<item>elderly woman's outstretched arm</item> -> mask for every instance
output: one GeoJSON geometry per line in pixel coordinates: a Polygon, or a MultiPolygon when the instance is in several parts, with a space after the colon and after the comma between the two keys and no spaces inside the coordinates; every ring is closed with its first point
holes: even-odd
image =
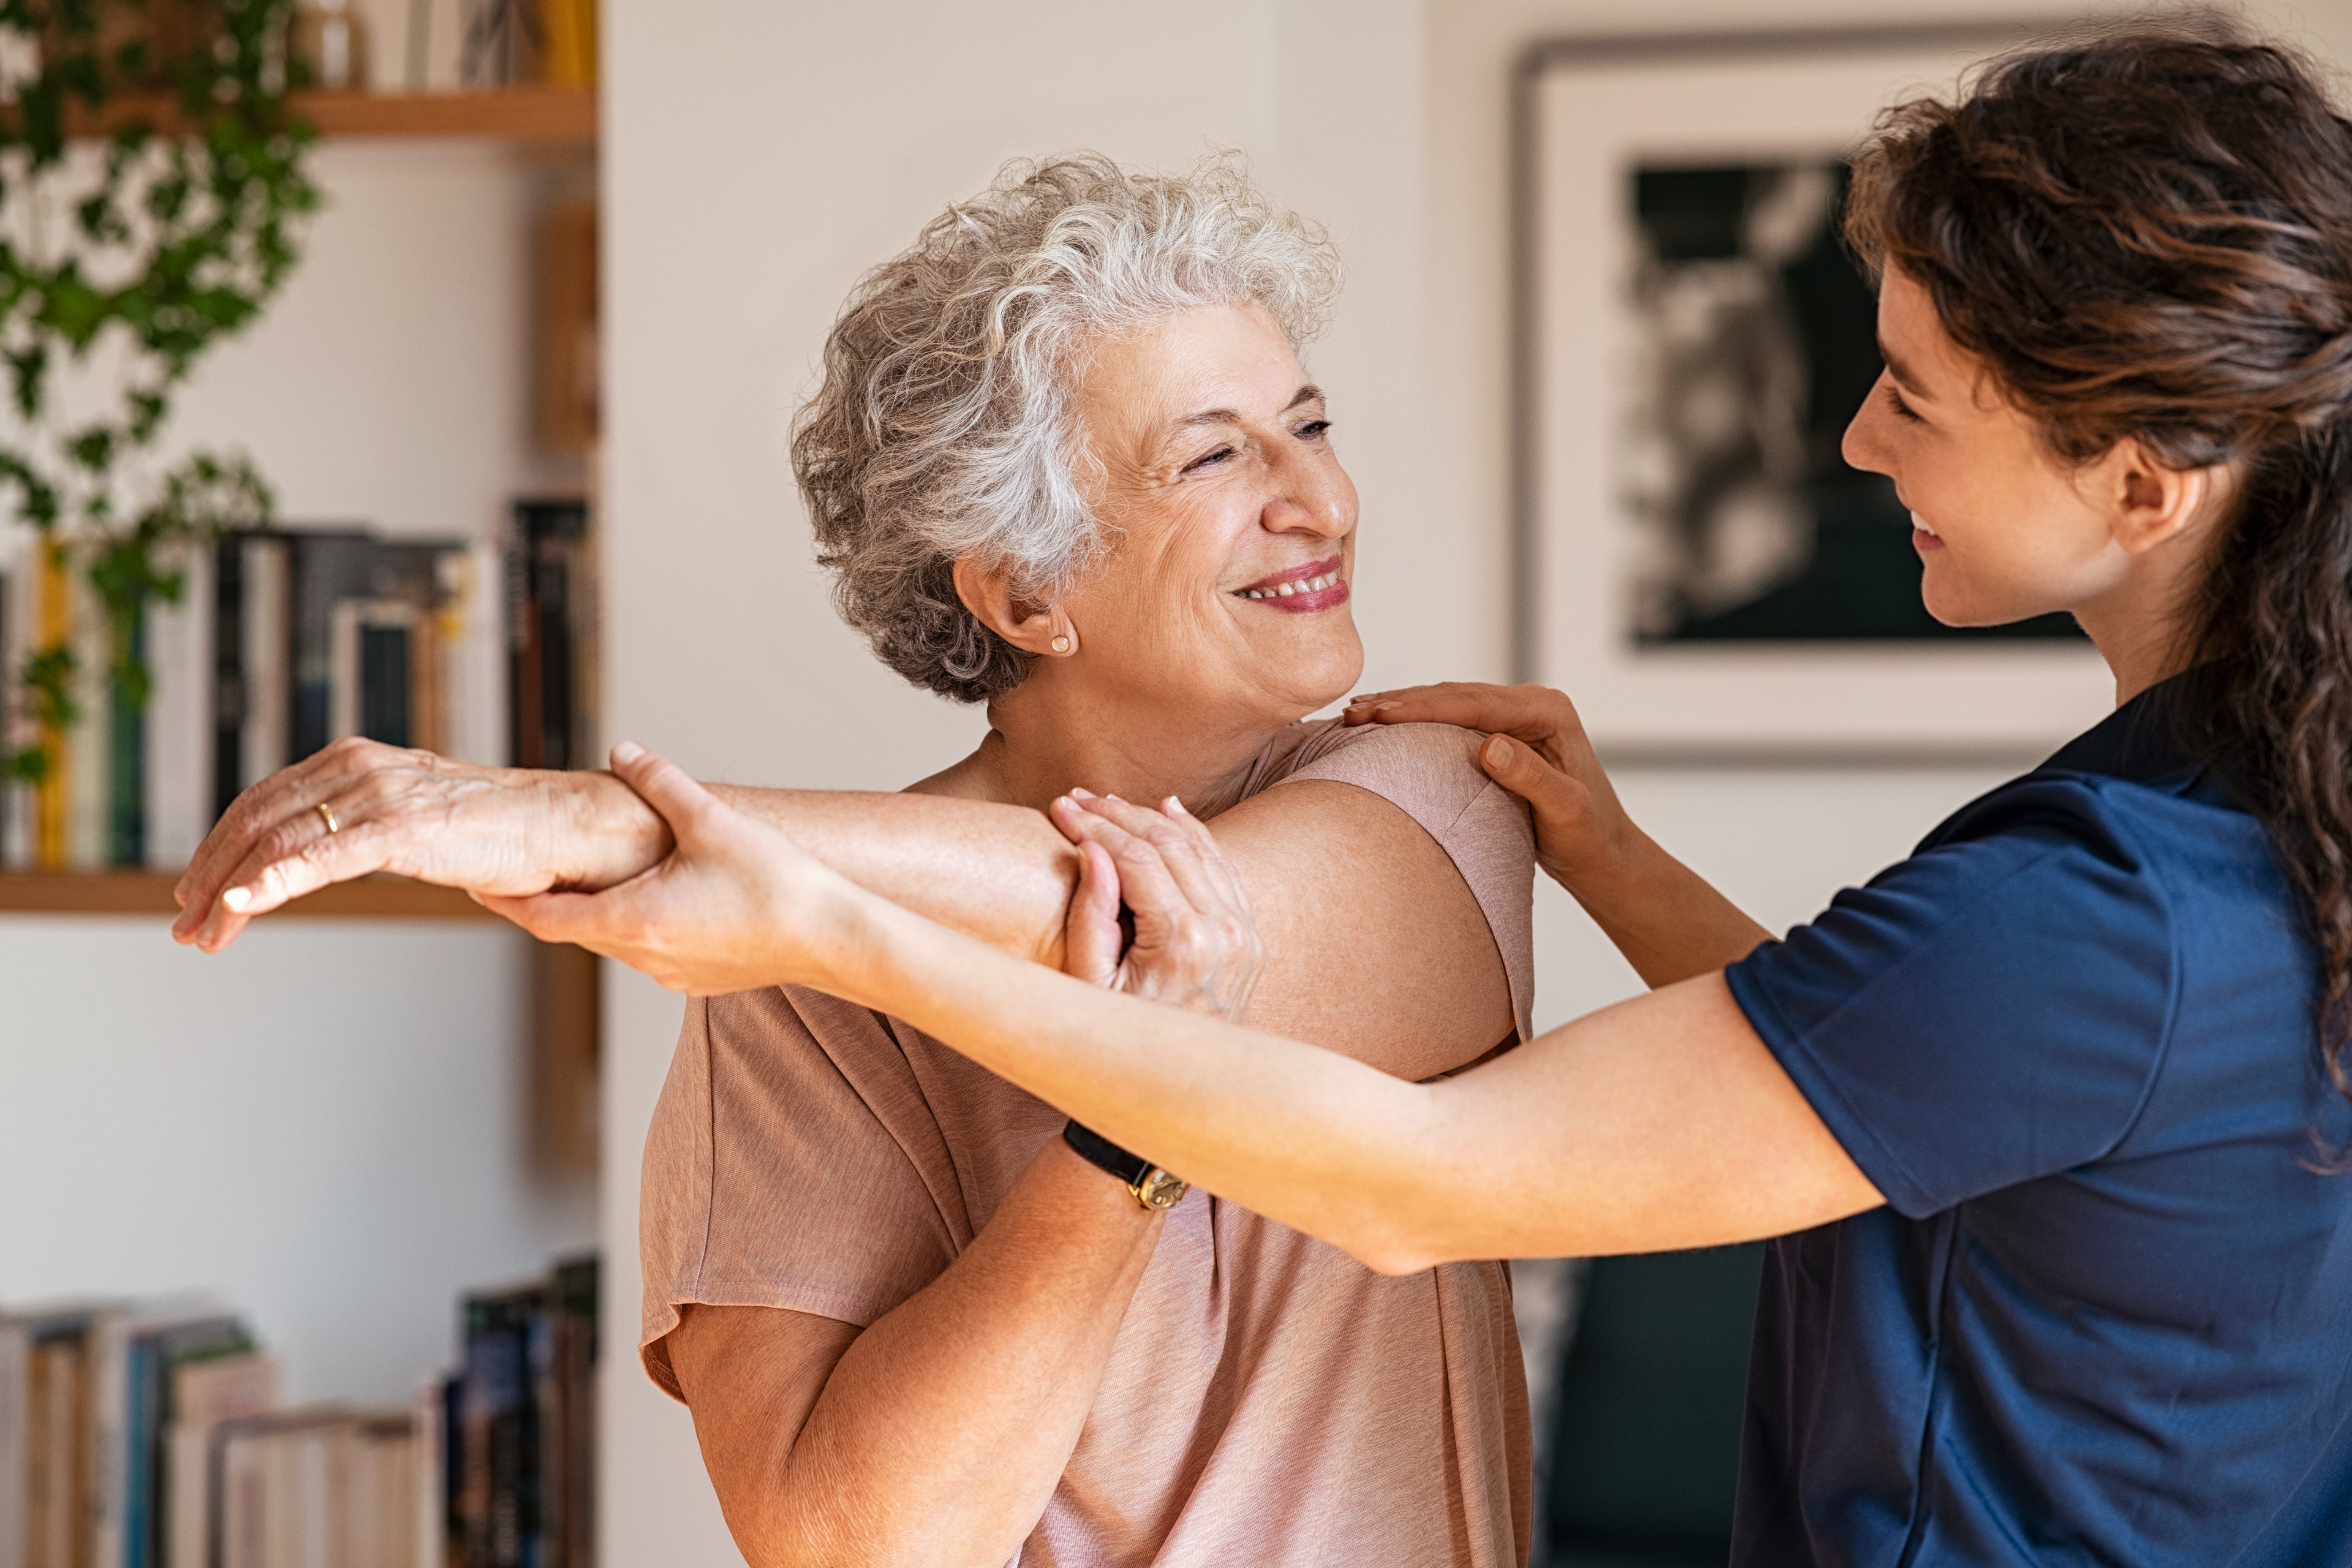
{"type": "MultiPolygon", "coordinates": [[[[1394,1075],[1415,1079],[1455,1069],[1512,1037],[1515,1027],[1507,973],[1478,903],[1445,850],[1396,805],[1347,784],[1303,779],[1253,797],[1217,818],[1216,830],[1246,885],[1270,955],[1250,1016],[1257,1024],[1342,1050],[1394,1075]]],[[[217,952],[252,919],[319,887],[383,870],[461,888],[547,940],[572,940],[541,924],[532,894],[612,888],[658,866],[674,844],[668,824],[613,773],[490,768],[352,739],[248,789],[210,834],[181,881],[176,938],[217,952]],[[338,817],[329,833],[320,804],[338,817]]],[[[933,793],[826,792],[714,786],[711,793],[751,818],[776,829],[856,885],[1013,956],[1058,970],[1079,856],[1040,811],[933,793]]],[[[698,951],[685,926],[672,926],[663,952],[640,942],[637,966],[690,976],[704,958],[725,963],[723,945],[698,951]]]]}

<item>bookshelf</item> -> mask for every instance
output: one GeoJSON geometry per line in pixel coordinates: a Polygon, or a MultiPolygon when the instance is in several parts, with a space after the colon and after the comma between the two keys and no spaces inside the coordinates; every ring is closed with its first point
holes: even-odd
{"type": "MultiPolygon", "coordinates": [[[[326,138],[475,138],[542,146],[593,148],[598,133],[597,99],[593,89],[520,84],[497,89],[408,93],[310,92],[294,95],[289,101],[292,110],[326,138]]],[[[68,113],[68,133],[78,137],[103,137],[139,121],[168,132],[177,124],[176,103],[167,96],[129,97],[110,102],[96,113],[81,110],[68,113]]]]}
{"type": "MultiPolygon", "coordinates": [[[[172,916],[178,911],[173,895],[178,875],[166,871],[0,871],[0,913],[172,916]]],[[[261,920],[287,917],[334,917],[368,919],[495,921],[499,919],[462,891],[393,876],[375,876],[323,889],[261,920]]]]}

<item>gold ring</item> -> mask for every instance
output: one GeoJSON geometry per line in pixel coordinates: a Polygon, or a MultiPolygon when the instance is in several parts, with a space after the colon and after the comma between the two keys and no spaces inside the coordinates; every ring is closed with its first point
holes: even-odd
{"type": "Polygon", "coordinates": [[[328,803],[321,802],[315,805],[316,811],[321,816],[329,834],[332,836],[339,832],[339,821],[328,803]]]}

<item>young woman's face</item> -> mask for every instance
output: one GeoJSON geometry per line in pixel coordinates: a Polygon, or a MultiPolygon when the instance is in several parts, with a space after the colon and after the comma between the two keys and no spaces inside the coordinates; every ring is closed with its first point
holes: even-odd
{"type": "Polygon", "coordinates": [[[2032,423],[2003,397],[1988,368],[1947,334],[1926,290],[1900,271],[1889,268],[1879,296],[1878,331],[1885,369],[1844,435],[1843,452],[1853,467],[1888,475],[1914,521],[1913,543],[1924,561],[1923,596],[1928,612],[1948,626],[1990,626],[2084,606],[2115,587],[2128,563],[2113,538],[2110,518],[2078,482],[2079,472],[2045,451],[2032,423]]]}
{"type": "Polygon", "coordinates": [[[1255,306],[1188,310],[1104,349],[1078,384],[1080,418],[1095,466],[1089,498],[1114,535],[1110,553],[1063,603],[1077,635],[1085,678],[1203,719],[1286,723],[1345,694],[1361,671],[1362,651],[1349,605],[1358,497],[1330,443],[1325,405],[1269,313],[1255,306]]]}

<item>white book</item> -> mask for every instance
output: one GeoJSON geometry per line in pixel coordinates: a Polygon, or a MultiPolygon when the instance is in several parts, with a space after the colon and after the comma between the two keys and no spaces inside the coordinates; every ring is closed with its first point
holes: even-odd
{"type": "Polygon", "coordinates": [[[201,1360],[175,1370],[173,1405],[176,1419],[167,1440],[165,1549],[161,1568],[208,1568],[213,1525],[210,1465],[215,1434],[224,1424],[265,1414],[277,1407],[278,1369],[274,1359],[261,1352],[201,1360]]]}
{"type": "Polygon", "coordinates": [[[289,692],[289,586],[288,546],[282,539],[247,539],[242,545],[242,590],[244,714],[240,785],[247,787],[287,765],[290,731],[289,692]]]}
{"type": "Polygon", "coordinates": [[[450,757],[489,765],[509,764],[507,596],[502,543],[492,540],[476,542],[463,552],[452,552],[443,557],[439,568],[446,598],[442,616],[446,679],[445,749],[450,757]]]}
{"type": "Polygon", "coordinates": [[[191,551],[185,563],[179,602],[153,604],[148,617],[147,659],[152,677],[146,717],[144,808],[146,861],[152,868],[178,872],[187,865],[212,823],[211,777],[214,595],[212,552],[191,551]]]}
{"type": "Polygon", "coordinates": [[[221,1428],[219,1509],[222,1516],[220,1568],[342,1568],[347,1540],[348,1470],[360,1418],[340,1408],[321,1407],[232,1422],[221,1428]]]}
{"type": "Polygon", "coordinates": [[[415,1561],[415,1472],[418,1451],[413,1417],[405,1411],[370,1417],[356,1423],[346,1493],[344,1568],[412,1568],[415,1561]]]}
{"type": "Polygon", "coordinates": [[[436,1376],[423,1382],[413,1402],[415,1443],[413,1459],[413,1556],[404,1563],[393,1564],[393,1568],[450,1568],[446,1562],[446,1528],[448,1500],[446,1494],[446,1405],[443,1381],[436,1376]]]}
{"type": "Polygon", "coordinates": [[[75,664],[72,693],[79,713],[66,738],[68,866],[76,868],[100,868],[110,864],[110,635],[106,607],[88,581],[84,562],[77,558],[70,563],[71,645],[75,664]]]}

